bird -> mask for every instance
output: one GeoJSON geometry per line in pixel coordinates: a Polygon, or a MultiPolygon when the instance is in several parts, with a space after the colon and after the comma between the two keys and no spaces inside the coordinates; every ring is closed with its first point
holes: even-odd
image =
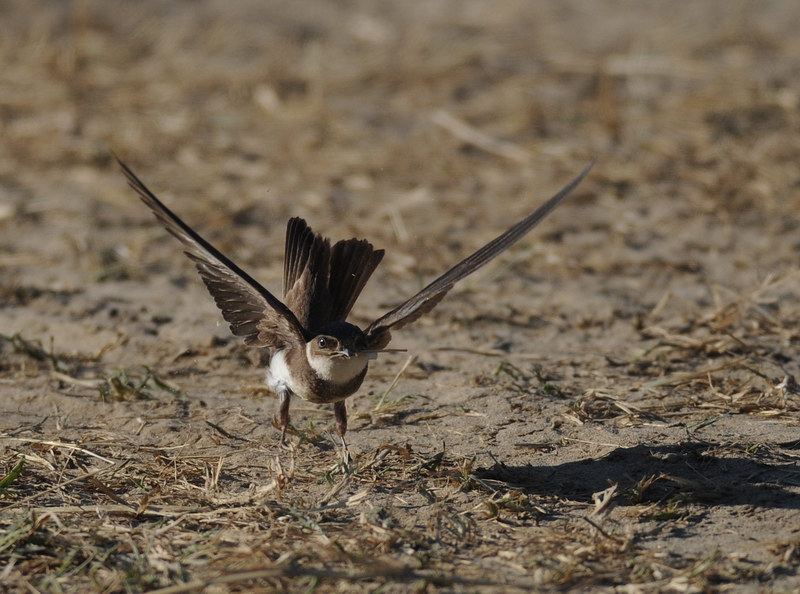
{"type": "Polygon", "coordinates": [[[433,309],[455,285],[515,244],[557,207],[582,181],[594,165],[594,160],[548,200],[506,231],[458,263],[418,292],[372,322],[363,330],[347,320],[348,315],[385,253],[365,239],[346,239],[334,243],[312,230],[303,218],[293,217],[287,223],[284,258],[283,299],[279,299],[193,229],[161,202],[120,158],[114,155],[130,186],[170,234],[179,240],[233,333],[248,345],[268,349],[270,354],[266,372],[267,387],[277,396],[281,448],[292,449],[285,439],[290,421],[289,407],[293,395],[313,403],[332,404],[338,434],[345,462],[351,459],[345,436],[348,422],[345,400],[358,391],[367,373],[369,362],[387,349],[394,331],[410,324],[433,309]]]}

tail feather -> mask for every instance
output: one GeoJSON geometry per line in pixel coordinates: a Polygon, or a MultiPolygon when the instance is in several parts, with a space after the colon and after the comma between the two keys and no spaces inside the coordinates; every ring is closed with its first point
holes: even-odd
{"type": "Polygon", "coordinates": [[[296,217],[288,221],[284,265],[284,302],[293,312],[301,324],[311,333],[328,323],[330,315],[330,294],[328,288],[328,280],[331,248],[328,240],[310,229],[303,219],[296,217]]]}
{"type": "Polygon", "coordinates": [[[331,247],[328,239],[313,232],[303,219],[295,217],[288,222],[284,266],[284,301],[304,327],[312,334],[331,322],[345,320],[370,277],[384,256],[384,250],[375,250],[367,240],[353,239],[339,241],[331,247]]]}
{"type": "Polygon", "coordinates": [[[337,242],[332,248],[329,281],[328,285],[331,298],[331,321],[345,320],[367,282],[384,256],[384,250],[374,250],[372,244],[365,240],[350,239],[337,242]]]}

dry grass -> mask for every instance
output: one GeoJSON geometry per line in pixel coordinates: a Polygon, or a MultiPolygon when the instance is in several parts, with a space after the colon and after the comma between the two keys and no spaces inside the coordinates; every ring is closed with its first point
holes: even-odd
{"type": "Polygon", "coordinates": [[[432,0],[410,8],[398,1],[191,3],[74,0],[70,3],[8,2],[0,23],[0,539],[0,589],[18,592],[475,591],[796,591],[800,508],[797,227],[800,96],[796,76],[798,14],[792,3],[530,3],[432,0]],[[598,166],[567,204],[502,261],[461,285],[433,313],[395,339],[408,353],[383,357],[350,407],[353,465],[338,464],[329,411],[294,403],[291,454],[277,450],[273,398],[263,389],[262,356],[231,339],[179,248],[131,196],[110,157],[110,148],[122,155],[173,208],[269,287],[279,287],[284,220],[297,214],[331,237],[366,236],[388,254],[356,309],[356,323],[368,322],[521,215],[597,156],[598,166]]]}
{"type": "Polygon", "coordinates": [[[4,578],[40,589],[148,590],[163,587],[163,592],[197,591],[211,585],[229,588],[274,589],[330,588],[343,582],[367,591],[382,585],[402,584],[409,588],[454,587],[553,588],[635,584],[651,590],[685,586],[699,589],[720,581],[737,580],[748,570],[761,580],[792,568],[793,543],[783,543],[785,561],[760,570],[717,552],[701,559],[650,551],[641,542],[699,520],[704,512],[690,502],[715,500],[714,484],[667,475],[644,477],[597,512],[594,504],[536,495],[533,485],[510,485],[497,470],[476,473],[473,460],[451,459],[446,452],[422,454],[383,445],[361,456],[355,469],[319,471],[331,459],[305,447],[291,459],[268,458],[270,466],[258,475],[228,466],[249,447],[238,445],[211,455],[187,455],[152,444],[131,444],[89,434],[81,444],[27,439],[15,448],[24,465],[21,474],[3,490],[5,500],[2,551],[8,561],[4,578]],[[324,497],[310,497],[308,483],[316,483],[324,497]],[[400,510],[412,506],[415,519],[400,510]]]}
{"type": "MultiPolygon", "coordinates": [[[[44,432],[45,416],[36,424],[7,429],[0,438],[5,446],[5,478],[0,481],[0,497],[3,501],[0,552],[5,559],[4,581],[35,590],[153,591],[168,592],[263,590],[393,589],[522,590],[628,586],[651,591],[670,589],[697,591],[742,580],[771,582],[777,575],[794,573],[797,540],[774,542],[775,557],[768,566],[750,563],[742,554],[714,550],[698,555],[652,549],[651,542],[702,521],[711,506],[749,501],[753,495],[729,493],[755,474],[782,474],[781,484],[800,486],[795,442],[780,444],[712,444],[694,437],[717,417],[686,427],[686,440],[676,446],[617,448],[596,460],[594,478],[581,485],[582,471],[563,466],[555,473],[529,467],[514,468],[498,461],[486,466],[443,449],[424,453],[407,444],[385,443],[359,455],[351,467],[342,467],[328,442],[311,426],[293,431],[300,445],[294,454],[277,455],[274,445],[243,437],[207,420],[212,446],[180,442],[171,446],[105,430],[44,432]],[[591,491],[602,476],[623,478],[605,490],[591,491]]],[[[616,396],[592,391],[570,404],[563,416],[580,424],[598,422],[630,425],[680,423],[697,404],[672,394],[665,406],[662,386],[698,381],[719,397],[705,401],[716,414],[793,415],[800,400],[785,381],[774,386],[738,354],[714,369],[688,373],[648,388],[654,404],[632,404],[616,396]],[[735,370],[745,370],[763,383],[731,398],[712,385],[711,373],[721,373],[732,384],[735,370]]],[[[31,358],[57,381],[72,377],[52,370],[68,365],[57,353],[47,353],[18,336],[5,339],[12,365],[31,358]]],[[[497,367],[516,390],[529,391],[529,376],[507,362],[497,367]]],[[[103,399],[105,384],[73,379],[66,383],[86,398],[103,399]]],[[[143,391],[151,372],[135,388],[134,399],[186,398],[169,387],[154,396],[143,391]]],[[[382,401],[372,415],[402,407],[382,401]]],[[[698,347],[686,339],[679,349],[698,347]]]]}

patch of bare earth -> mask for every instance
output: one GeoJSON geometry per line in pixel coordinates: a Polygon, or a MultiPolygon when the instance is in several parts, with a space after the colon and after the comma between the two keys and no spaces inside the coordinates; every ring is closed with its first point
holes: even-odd
{"type": "Polygon", "coordinates": [[[310,2],[46,2],[9,0],[0,17],[0,478],[0,581],[3,590],[24,592],[455,591],[796,591],[800,586],[800,444],[798,218],[800,214],[800,91],[798,69],[800,16],[793,2],[640,3],[636,2],[310,2]],[[280,292],[284,222],[296,214],[330,237],[366,237],[389,253],[356,307],[352,322],[366,324],[539,204],[596,156],[596,168],[572,198],[511,252],[458,287],[432,314],[396,334],[393,345],[409,352],[381,357],[350,406],[352,466],[340,466],[329,408],[294,402],[291,454],[278,449],[274,397],[264,389],[262,355],[232,339],[180,247],[139,203],[112,162],[111,149],[121,155],[172,208],[271,289],[280,292]]]}

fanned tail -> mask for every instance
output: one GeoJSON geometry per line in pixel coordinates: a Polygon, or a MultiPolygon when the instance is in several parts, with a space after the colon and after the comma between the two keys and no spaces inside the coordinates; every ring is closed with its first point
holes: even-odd
{"type": "Polygon", "coordinates": [[[330,272],[328,285],[331,301],[330,321],[341,321],[345,320],[367,282],[384,256],[384,250],[375,250],[367,240],[351,239],[339,241],[331,249],[330,272]]]}
{"type": "Polygon", "coordinates": [[[294,216],[287,224],[286,245],[284,264],[284,300],[303,326],[312,332],[327,324],[330,316],[330,295],[328,289],[328,280],[331,250],[329,241],[311,230],[303,219],[294,216]]]}
{"type": "Polygon", "coordinates": [[[312,333],[332,322],[345,320],[369,279],[384,256],[384,250],[375,250],[371,243],[363,239],[351,239],[339,241],[331,248],[329,240],[313,232],[303,219],[296,217],[289,220],[287,227],[284,273],[284,300],[302,324],[312,333]]]}

